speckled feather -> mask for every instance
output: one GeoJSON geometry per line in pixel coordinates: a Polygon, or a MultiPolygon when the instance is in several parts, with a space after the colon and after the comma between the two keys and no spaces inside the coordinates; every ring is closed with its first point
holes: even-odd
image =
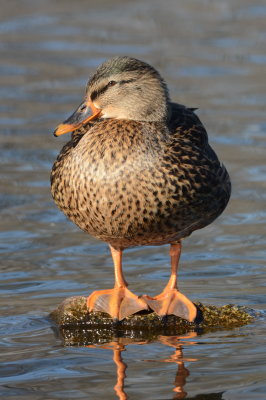
{"type": "Polygon", "coordinates": [[[191,234],[194,230],[202,228],[209,224],[219,216],[227,205],[230,195],[230,180],[227,172],[208,143],[207,133],[193,110],[179,104],[169,103],[171,117],[168,122],[146,122],[128,120],[104,119],[85,126],[72,134],[72,138],[63,148],[54,164],[51,175],[52,195],[58,207],[77,225],[86,232],[118,249],[141,245],[157,245],[175,242],[191,234]]]}

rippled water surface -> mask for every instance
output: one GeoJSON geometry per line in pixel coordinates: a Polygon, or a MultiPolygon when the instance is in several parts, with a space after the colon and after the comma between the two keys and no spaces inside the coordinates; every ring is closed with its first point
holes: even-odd
{"type": "MultiPolygon", "coordinates": [[[[1,230],[0,331],[1,351],[0,394],[2,399],[127,399],[163,400],[184,398],[203,399],[265,399],[265,304],[266,212],[265,155],[266,141],[265,98],[266,64],[265,47],[266,33],[265,28],[266,6],[263,0],[188,1],[184,2],[174,0],[158,1],[55,1],[12,0],[1,5],[0,27],[1,41],[0,91],[1,159],[1,230]],[[47,316],[64,298],[74,295],[85,295],[96,288],[108,288],[113,282],[112,264],[107,245],[90,238],[66,220],[53,203],[50,196],[49,173],[53,162],[66,137],[55,139],[52,135],[53,128],[68,116],[81,101],[87,79],[104,59],[116,55],[130,55],[147,61],[158,68],[168,83],[173,100],[199,109],[198,114],[207,127],[212,145],[228,168],[233,182],[233,193],[229,206],[222,216],[210,226],[195,233],[185,241],[180,270],[180,287],[191,299],[217,305],[231,303],[248,306],[260,312],[261,317],[253,324],[229,331],[220,331],[197,335],[191,332],[181,337],[160,337],[151,342],[123,340],[106,346],[65,346],[47,316]],[[127,364],[124,388],[120,379],[127,364]]],[[[124,258],[126,275],[136,293],[158,294],[167,280],[169,271],[168,248],[149,247],[127,250],[124,258]]]]}

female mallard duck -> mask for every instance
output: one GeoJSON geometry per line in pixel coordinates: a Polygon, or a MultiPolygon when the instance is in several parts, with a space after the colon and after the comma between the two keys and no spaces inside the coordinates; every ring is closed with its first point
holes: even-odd
{"type": "Polygon", "coordinates": [[[150,308],[160,315],[174,314],[193,322],[197,313],[195,305],[177,289],[177,271],[181,248],[181,240],[196,230],[204,227],[216,219],[226,207],[230,196],[230,179],[227,172],[208,143],[208,138],[204,127],[192,109],[170,102],[167,86],[157,71],[149,65],[136,59],[127,57],[116,57],[102,64],[88,83],[85,99],[71,117],[57,127],[54,134],[57,136],[72,131],[72,138],[63,148],[52,169],[51,178],[52,195],[58,207],[81,229],[99,239],[109,243],[114,263],[115,285],[113,289],[96,291],[89,296],[87,302],[89,310],[103,311],[120,320],[138,311],[150,308]],[[122,270],[122,251],[130,246],[170,244],[171,274],[169,281],[161,294],[152,298],[146,295],[138,296],[129,291],[122,270]]]}

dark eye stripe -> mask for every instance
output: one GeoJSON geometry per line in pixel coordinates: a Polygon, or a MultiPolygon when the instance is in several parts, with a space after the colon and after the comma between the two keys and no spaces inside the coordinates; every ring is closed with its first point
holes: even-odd
{"type": "MultiPolygon", "coordinates": [[[[109,87],[115,85],[113,84],[117,83],[117,82],[111,81],[112,83],[110,86],[110,82],[105,86],[102,88],[98,90],[93,91],[91,95],[91,99],[92,101],[96,100],[99,95],[104,93],[109,87]]],[[[126,80],[122,80],[118,82],[121,86],[121,84],[122,84],[134,82],[137,79],[130,79],[126,80]]]]}
{"type": "Polygon", "coordinates": [[[99,95],[103,93],[108,89],[108,85],[107,85],[102,88],[98,90],[93,91],[91,95],[91,100],[94,101],[99,95]]]}

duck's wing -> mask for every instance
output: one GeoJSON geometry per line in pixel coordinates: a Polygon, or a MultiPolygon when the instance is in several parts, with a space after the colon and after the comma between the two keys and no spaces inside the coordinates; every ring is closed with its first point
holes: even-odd
{"type": "Polygon", "coordinates": [[[171,109],[171,116],[169,124],[174,146],[179,144],[185,148],[187,146],[191,148],[195,153],[199,153],[204,160],[209,164],[210,169],[216,171],[216,173],[223,175],[223,180],[229,180],[229,177],[225,167],[219,160],[215,152],[209,144],[207,132],[203,124],[195,112],[198,108],[189,108],[183,105],[175,103],[170,103],[171,109]]]}
{"type": "Polygon", "coordinates": [[[175,103],[170,103],[170,115],[171,115],[169,123],[170,132],[172,133],[173,137],[187,139],[193,144],[202,148],[208,144],[208,136],[206,130],[203,125],[198,116],[194,112],[198,108],[189,108],[181,104],[175,103]]]}
{"type": "Polygon", "coordinates": [[[229,199],[231,191],[231,187],[230,178],[224,165],[221,163],[216,154],[208,142],[208,135],[202,123],[196,114],[194,113],[195,109],[191,109],[179,104],[171,103],[172,112],[169,126],[171,133],[171,146],[172,156],[175,160],[177,165],[189,175],[198,177],[201,193],[201,198],[205,202],[213,202],[217,211],[218,216],[225,207],[229,199]]]}

